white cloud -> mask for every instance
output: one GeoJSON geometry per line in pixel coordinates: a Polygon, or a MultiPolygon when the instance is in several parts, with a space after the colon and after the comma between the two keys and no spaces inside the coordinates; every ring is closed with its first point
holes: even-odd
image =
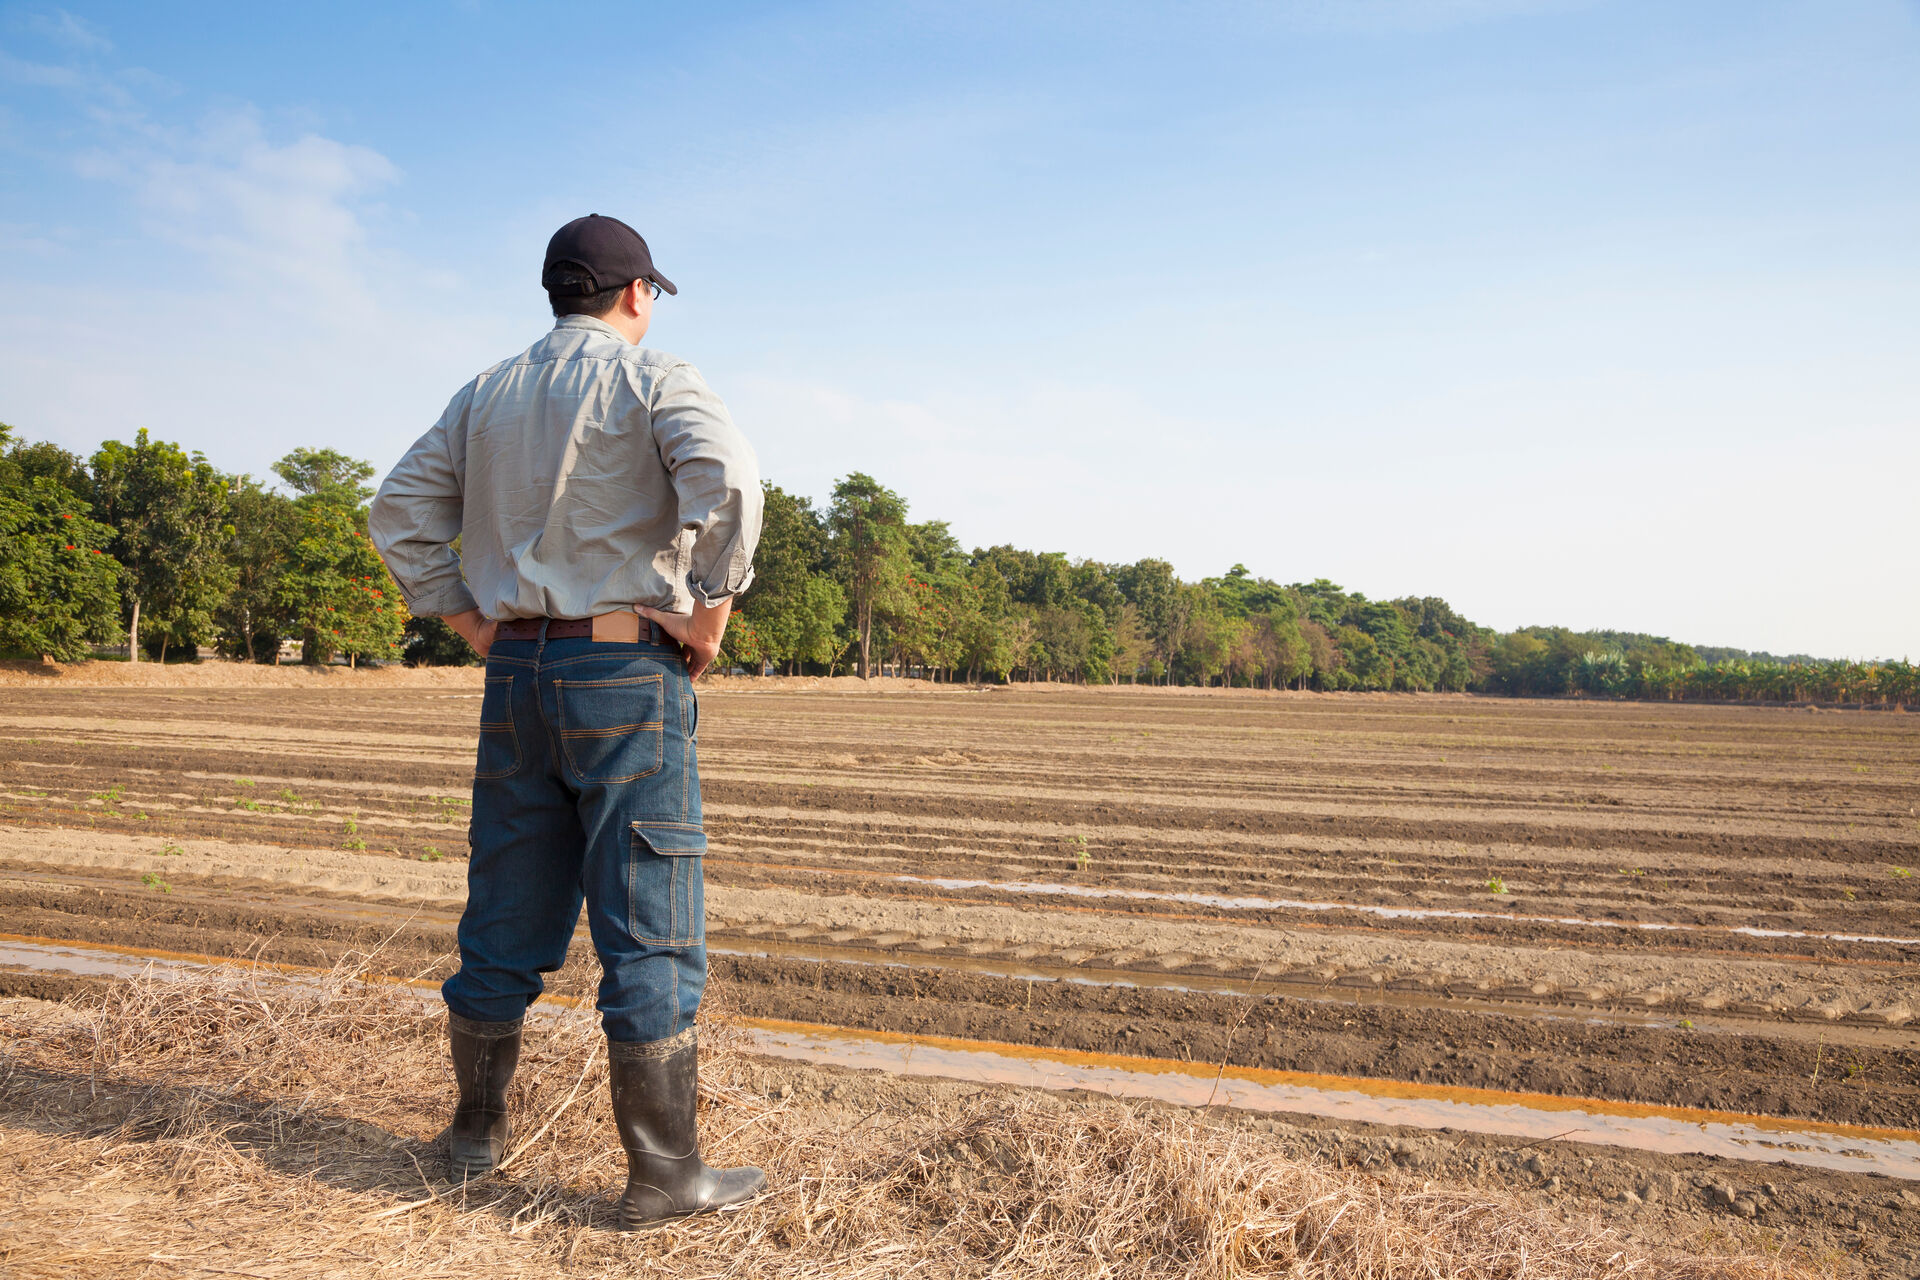
{"type": "Polygon", "coordinates": [[[82,52],[99,54],[111,52],[114,46],[100,27],[63,9],[26,15],[20,23],[25,29],[65,47],[82,52]]]}
{"type": "Polygon", "coordinates": [[[72,67],[40,63],[18,58],[0,50],[0,77],[11,83],[32,87],[72,90],[85,89],[92,78],[86,72],[72,67]]]}
{"type": "Polygon", "coordinates": [[[133,193],[152,233],[204,256],[219,271],[232,279],[297,284],[354,311],[364,310],[371,249],[360,202],[400,177],[397,168],[376,150],[309,133],[285,144],[269,140],[255,111],[243,110],[209,117],[196,132],[183,137],[166,134],[87,154],[77,164],[84,175],[125,185],[133,193]]]}
{"type": "MultiPolygon", "coordinates": [[[[22,86],[53,91],[69,99],[91,135],[67,161],[82,176],[119,186],[130,194],[146,235],[195,254],[220,277],[257,288],[263,282],[298,286],[343,320],[361,324],[371,306],[366,282],[380,262],[367,227],[374,194],[400,180],[398,167],[374,148],[333,139],[309,128],[288,140],[273,138],[260,112],[248,105],[212,112],[190,127],[160,118],[150,104],[172,95],[171,83],[140,69],[97,65],[90,61],[32,62],[0,52],[0,77],[22,86]]],[[[113,47],[102,32],[58,9],[29,20],[34,30],[83,53],[106,53],[113,47]]]]}
{"type": "Polygon", "coordinates": [[[18,148],[22,155],[93,180],[100,199],[71,226],[0,222],[0,329],[0,386],[7,388],[5,414],[28,433],[89,454],[99,441],[143,427],[211,456],[222,468],[262,473],[272,460],[298,445],[329,444],[386,465],[431,422],[456,386],[507,349],[498,313],[461,305],[456,282],[391,247],[386,227],[397,217],[379,200],[402,181],[398,168],[380,151],[307,128],[285,132],[246,104],[179,124],[170,112],[171,85],[153,76],[79,60],[47,66],[0,55],[0,76],[59,96],[64,151],[18,148]],[[74,307],[76,285],[112,287],[112,309],[74,307]],[[422,284],[448,297],[422,306],[422,284]]]}

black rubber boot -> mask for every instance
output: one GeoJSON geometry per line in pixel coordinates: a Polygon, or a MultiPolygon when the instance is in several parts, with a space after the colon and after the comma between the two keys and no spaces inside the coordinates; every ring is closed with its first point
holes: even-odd
{"type": "Polygon", "coordinates": [[[478,1022],[449,1013],[449,1036],[460,1098],[448,1134],[450,1176],[455,1182],[476,1179],[492,1171],[505,1154],[512,1130],[507,1114],[506,1092],[519,1058],[524,1019],[507,1022],[478,1022]]]}
{"type": "Polygon", "coordinates": [[[767,1186],[764,1172],[756,1167],[717,1169],[707,1166],[699,1155],[696,1118],[697,1047],[695,1030],[691,1029],[667,1040],[637,1044],[609,1042],[609,1060],[614,1114],[629,1164],[629,1181],[619,1205],[620,1230],[644,1230],[687,1215],[739,1207],[758,1195],[767,1186]]]}

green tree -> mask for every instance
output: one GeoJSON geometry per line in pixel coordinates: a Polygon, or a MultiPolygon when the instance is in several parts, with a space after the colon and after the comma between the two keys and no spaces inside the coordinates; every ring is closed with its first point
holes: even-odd
{"type": "Polygon", "coordinates": [[[1341,688],[1340,678],[1344,668],[1344,657],[1329,630],[1318,622],[1308,618],[1302,618],[1298,624],[1308,650],[1308,675],[1317,689],[1325,690],[1341,688]]]}
{"type": "Polygon", "coordinates": [[[295,449],[272,466],[275,473],[301,496],[294,500],[294,539],[273,592],[274,604],[303,639],[303,662],[324,663],[343,652],[355,666],[360,658],[390,659],[398,657],[409,616],[398,590],[368,538],[366,501],[372,493],[363,482],[374,473],[371,465],[329,449],[295,449]]]}
{"type": "Polygon", "coordinates": [[[955,627],[958,636],[956,668],[965,668],[969,682],[987,678],[1004,681],[1018,664],[1016,653],[1019,640],[1007,583],[1003,575],[989,565],[975,561],[967,567],[964,593],[956,610],[955,627]]]}
{"type": "Polygon", "coordinates": [[[764,485],[763,533],[755,555],[755,580],[740,602],[735,616],[744,616],[757,637],[758,650],[765,660],[794,670],[799,663],[830,663],[840,646],[836,638],[846,612],[846,598],[839,585],[828,576],[828,535],[826,524],[806,497],[789,494],[770,483],[764,485]]]}
{"type": "Polygon", "coordinates": [[[1114,653],[1112,661],[1112,670],[1116,678],[1123,675],[1132,683],[1137,683],[1140,675],[1145,670],[1152,653],[1151,644],[1140,622],[1138,607],[1130,602],[1123,603],[1119,620],[1114,629],[1114,653]]]}
{"type": "Polygon", "coordinates": [[[905,588],[886,615],[890,640],[903,666],[918,662],[930,679],[937,680],[944,671],[949,679],[966,660],[979,596],[972,582],[970,561],[943,520],[908,525],[905,532],[910,563],[905,588]]]}
{"type": "Polygon", "coordinates": [[[1533,692],[1546,674],[1546,662],[1549,651],[1548,643],[1529,630],[1519,630],[1497,637],[1489,651],[1492,680],[1497,691],[1515,695],[1533,692]]]}
{"type": "Polygon", "coordinates": [[[0,488],[26,487],[33,479],[45,477],[70,492],[76,500],[91,503],[93,490],[84,459],[50,442],[29,442],[17,439],[15,429],[4,423],[0,424],[0,483],[0,488]]]}
{"type": "Polygon", "coordinates": [[[287,485],[300,495],[313,497],[343,509],[360,510],[372,497],[375,491],[364,483],[376,470],[371,464],[330,449],[297,448],[274,463],[272,469],[287,485]]]}
{"type": "Polygon", "coordinates": [[[413,616],[406,622],[401,656],[408,666],[466,666],[481,665],[482,660],[465,639],[440,618],[431,616],[413,616]]]}
{"type": "Polygon", "coordinates": [[[1301,680],[1312,671],[1311,649],[1303,630],[1296,603],[1290,596],[1283,595],[1252,616],[1254,643],[1260,655],[1260,670],[1269,689],[1301,680]]]}
{"type": "Polygon", "coordinates": [[[730,618],[717,656],[713,665],[716,670],[727,672],[736,666],[753,675],[762,674],[769,659],[765,640],[755,622],[742,614],[733,614],[730,618]]]}
{"type": "Polygon", "coordinates": [[[906,533],[906,505],[900,497],[865,474],[855,472],[836,483],[827,519],[831,558],[849,600],[858,647],[858,675],[869,679],[875,619],[903,599],[910,562],[906,533]]]}
{"type": "Polygon", "coordinates": [[[1120,567],[1114,574],[1127,602],[1135,605],[1139,624],[1150,645],[1149,667],[1152,676],[1170,677],[1186,622],[1185,604],[1180,584],[1170,563],[1156,559],[1144,559],[1134,564],[1120,567]]]}
{"type": "Polygon", "coordinates": [[[786,660],[791,664],[809,663],[827,665],[837,661],[849,642],[844,629],[848,611],[846,596],[839,583],[828,576],[812,576],[805,581],[800,598],[783,617],[779,643],[786,660]]]}
{"type": "Polygon", "coordinates": [[[1029,682],[1033,681],[1037,669],[1045,656],[1038,637],[1034,611],[1031,606],[1015,604],[1000,623],[1001,638],[1008,664],[1008,675],[1016,669],[1025,671],[1029,682]]]}
{"type": "MultiPolygon", "coordinates": [[[[115,534],[111,527],[87,517],[91,506],[79,497],[71,481],[85,479],[72,456],[50,446],[13,444],[0,457],[0,650],[36,654],[44,660],[75,661],[88,657],[89,642],[115,640],[119,629],[119,583],[122,568],[105,552],[115,534]],[[71,459],[75,466],[60,465],[62,458],[71,459]]],[[[0,445],[9,444],[13,430],[0,423],[0,445]]]]}
{"type": "Polygon", "coordinates": [[[224,556],[232,531],[227,522],[227,481],[200,453],[188,454],[175,444],[152,441],[142,428],[131,445],[107,440],[92,458],[94,514],[116,530],[110,551],[125,569],[122,585],[127,596],[128,659],[138,661],[142,625],[150,626],[162,637],[161,660],[168,645],[194,641],[211,628],[213,611],[223,602],[234,577],[224,556]]]}
{"type": "Polygon", "coordinates": [[[234,478],[228,489],[229,536],[225,555],[233,576],[232,586],[216,615],[222,639],[221,648],[230,656],[256,662],[277,662],[282,634],[288,627],[287,615],[279,606],[279,578],[299,534],[300,517],[293,501],[245,475],[234,478]]]}
{"type": "Polygon", "coordinates": [[[1234,621],[1216,592],[1204,583],[1180,584],[1176,596],[1176,614],[1184,623],[1174,651],[1177,668],[1183,677],[1205,686],[1211,683],[1214,676],[1225,674],[1234,639],[1234,621]]]}
{"type": "Polygon", "coordinates": [[[360,658],[390,659],[400,657],[399,646],[409,615],[381,560],[355,518],[357,512],[312,494],[298,501],[298,534],[276,587],[275,602],[303,637],[303,662],[325,664],[337,653],[346,653],[355,666],[360,658]]]}

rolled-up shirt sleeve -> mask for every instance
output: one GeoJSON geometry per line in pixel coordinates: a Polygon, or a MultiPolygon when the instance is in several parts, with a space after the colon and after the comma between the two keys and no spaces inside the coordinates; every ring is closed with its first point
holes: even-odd
{"type": "Polygon", "coordinates": [[[471,389],[463,389],[442,419],[413,445],[382,483],[369,513],[369,536],[399,586],[410,611],[419,616],[445,616],[479,608],[462,575],[459,557],[451,545],[462,529],[463,501],[461,478],[449,449],[449,424],[461,411],[471,389]]]}
{"type": "Polygon", "coordinates": [[[733,423],[723,402],[692,366],[682,363],[667,369],[652,382],[650,400],[653,435],[662,460],[671,475],[678,502],[680,527],[692,536],[685,583],[696,600],[711,605],[744,591],[753,581],[753,555],[761,533],[763,500],[758,462],[749,444],[733,423]]]}

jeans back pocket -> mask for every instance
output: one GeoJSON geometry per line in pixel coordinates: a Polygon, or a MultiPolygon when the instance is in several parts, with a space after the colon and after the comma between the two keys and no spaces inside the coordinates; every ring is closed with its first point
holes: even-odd
{"type": "Polygon", "coordinates": [[[512,674],[489,675],[484,678],[475,773],[476,779],[498,779],[513,775],[520,766],[520,751],[511,707],[512,674]]]}
{"type": "Polygon", "coordinates": [[[663,762],[663,676],[658,673],[605,679],[555,679],[559,737],[568,768],[578,782],[585,784],[616,784],[630,782],[660,772],[663,762]]]}

